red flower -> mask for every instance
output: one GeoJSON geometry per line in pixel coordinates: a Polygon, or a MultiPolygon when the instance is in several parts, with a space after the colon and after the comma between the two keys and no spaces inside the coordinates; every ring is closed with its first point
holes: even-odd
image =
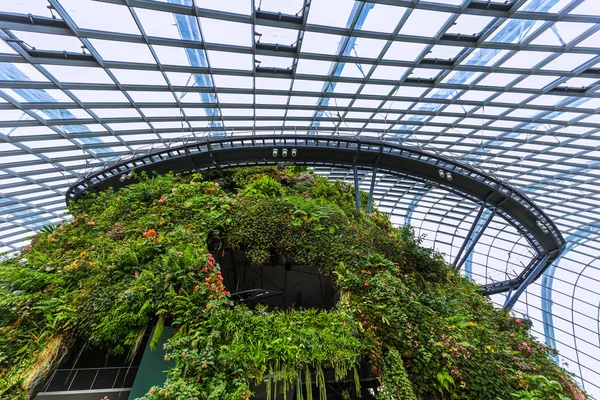
{"type": "Polygon", "coordinates": [[[199,288],[199,285],[196,285],[194,289],[197,290],[199,290],[200,286],[199,288]]]}
{"type": "Polygon", "coordinates": [[[365,281],[364,286],[369,286],[369,284],[370,283],[366,282],[365,281]]]}
{"type": "Polygon", "coordinates": [[[149,229],[143,233],[143,236],[147,238],[154,238],[157,234],[157,232],[153,229],[149,229]]]}
{"type": "Polygon", "coordinates": [[[91,221],[88,221],[87,224],[88,225],[92,226],[95,225],[95,222],[91,221]]]}

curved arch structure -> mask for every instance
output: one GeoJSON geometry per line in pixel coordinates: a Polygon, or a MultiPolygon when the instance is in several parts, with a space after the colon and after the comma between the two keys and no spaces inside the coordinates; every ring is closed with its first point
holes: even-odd
{"type": "MultiPolygon", "coordinates": [[[[88,174],[71,186],[66,195],[67,202],[78,198],[88,191],[101,191],[110,187],[118,188],[127,185],[125,177],[133,171],[142,171],[164,173],[171,171],[178,173],[233,166],[277,164],[283,162],[308,165],[372,169],[372,183],[378,170],[387,174],[422,180],[457,194],[481,205],[479,215],[459,255],[464,251],[467,257],[486,224],[477,223],[483,214],[498,214],[515,227],[537,253],[532,262],[516,278],[482,286],[484,293],[491,294],[516,290],[515,296],[509,296],[505,306],[510,307],[528,284],[539,277],[544,271],[559,256],[565,245],[564,239],[552,221],[526,196],[516,189],[475,169],[452,160],[428,153],[418,149],[379,141],[361,140],[355,137],[282,135],[278,136],[243,136],[212,138],[152,152],[108,166],[99,171],[88,174]]],[[[373,183],[369,199],[372,198],[373,183]]],[[[457,258],[455,265],[461,264],[457,258]]]]}

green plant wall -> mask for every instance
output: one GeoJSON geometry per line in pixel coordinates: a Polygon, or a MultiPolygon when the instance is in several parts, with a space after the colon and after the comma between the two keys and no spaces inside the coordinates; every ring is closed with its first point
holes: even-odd
{"type": "Polygon", "coordinates": [[[175,363],[164,386],[152,388],[143,399],[250,399],[256,385],[266,381],[268,396],[295,390],[301,399],[325,399],[325,373],[334,370],[335,378],[354,381],[346,396],[359,394],[358,362],[366,358],[379,382],[378,399],[530,399],[539,394],[545,399],[585,399],[570,375],[549,360],[552,350],[535,341],[524,327],[481,297],[478,288],[445,264],[441,255],[423,247],[409,227],[393,228],[386,216],[376,210],[369,215],[355,209],[353,187],[344,182],[330,181],[301,169],[255,168],[227,170],[224,176],[142,176],[120,191],[106,191],[69,205],[73,220],[37,235],[23,253],[0,262],[0,399],[27,398],[77,342],[118,353],[135,351],[149,326],[156,326],[150,345],[156,345],[165,324],[174,327],[174,335],[165,346],[167,359],[175,363]],[[316,266],[332,277],[341,294],[337,307],[327,311],[297,309],[269,310],[264,307],[249,308],[233,303],[209,248],[243,250],[256,267],[267,263],[272,252],[293,256],[298,263],[316,266]],[[316,383],[314,392],[300,390],[304,383],[316,383]]]}

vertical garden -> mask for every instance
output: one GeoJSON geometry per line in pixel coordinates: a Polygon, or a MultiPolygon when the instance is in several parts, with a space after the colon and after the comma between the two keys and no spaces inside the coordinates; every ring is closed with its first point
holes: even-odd
{"type": "Polygon", "coordinates": [[[368,215],[356,210],[353,187],[344,182],[331,181],[302,170],[260,167],[228,170],[221,176],[138,176],[135,183],[116,191],[109,190],[70,204],[71,221],[43,230],[19,256],[5,257],[0,266],[0,399],[29,399],[64,357],[82,346],[106,349],[108,353],[135,353],[151,328],[150,347],[157,344],[164,326],[173,326],[175,334],[165,346],[166,358],[175,361],[164,385],[152,388],[143,399],[251,399],[260,386],[267,398],[312,399],[338,398],[415,399],[513,399],[586,399],[569,374],[549,359],[553,351],[533,339],[526,327],[490,304],[477,287],[444,263],[442,256],[422,246],[409,227],[394,228],[386,216],[376,210],[368,215]],[[329,278],[337,294],[333,309],[305,309],[299,305],[280,308],[236,301],[215,258],[229,250],[242,251],[255,269],[267,264],[274,256],[293,259],[295,263],[310,266],[329,278]]]}

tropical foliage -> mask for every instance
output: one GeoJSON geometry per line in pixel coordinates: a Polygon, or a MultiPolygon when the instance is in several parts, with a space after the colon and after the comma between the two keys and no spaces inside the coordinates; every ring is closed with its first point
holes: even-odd
{"type": "Polygon", "coordinates": [[[206,399],[235,400],[251,398],[255,386],[266,381],[268,397],[295,389],[299,398],[324,399],[326,372],[332,370],[336,379],[354,382],[347,398],[360,392],[357,368],[366,359],[379,382],[378,399],[585,399],[569,375],[548,358],[554,352],[533,340],[527,329],[503,312],[493,308],[474,285],[447,266],[440,255],[422,246],[409,227],[395,228],[384,214],[357,212],[354,202],[354,189],[347,183],[328,180],[299,169],[257,168],[226,170],[222,176],[208,175],[135,177],[139,181],[118,191],[109,190],[70,204],[71,221],[41,232],[20,255],[4,259],[0,265],[0,398],[27,398],[76,344],[104,348],[114,353],[135,352],[149,326],[156,326],[150,345],[156,346],[164,325],[174,326],[176,334],[165,347],[166,358],[176,360],[164,386],[153,388],[144,399],[206,399]],[[265,265],[273,252],[294,257],[297,263],[321,267],[322,273],[331,275],[341,294],[336,308],[326,311],[296,309],[272,310],[262,307],[250,308],[233,303],[218,266],[208,249],[242,249],[255,266],[265,265]],[[311,382],[318,387],[314,394],[301,388],[311,382]]]}

